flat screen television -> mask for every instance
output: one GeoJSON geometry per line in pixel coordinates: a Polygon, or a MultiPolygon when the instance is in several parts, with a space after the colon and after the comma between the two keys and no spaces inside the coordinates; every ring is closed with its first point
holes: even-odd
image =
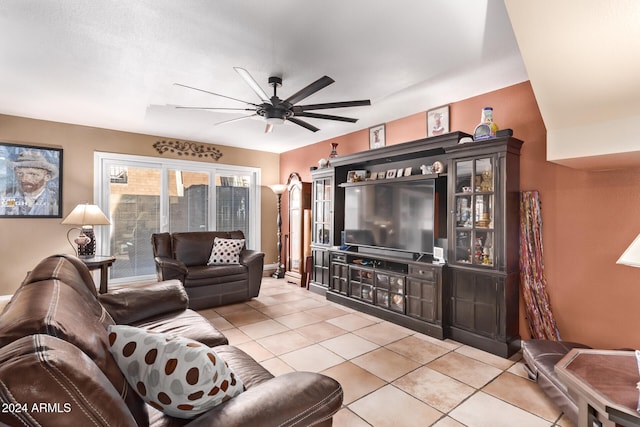
{"type": "Polygon", "coordinates": [[[348,245],[401,251],[420,254],[432,254],[434,245],[435,213],[435,179],[425,179],[413,181],[392,181],[350,186],[345,188],[344,244],[348,245]]]}

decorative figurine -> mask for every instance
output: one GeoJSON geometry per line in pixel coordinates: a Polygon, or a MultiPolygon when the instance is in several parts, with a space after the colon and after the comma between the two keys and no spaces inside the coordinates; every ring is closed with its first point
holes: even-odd
{"type": "Polygon", "coordinates": [[[444,163],[440,161],[435,161],[433,164],[433,172],[436,173],[444,173],[446,168],[445,167],[444,163]]]}
{"type": "Polygon", "coordinates": [[[489,192],[493,190],[492,173],[491,169],[489,168],[488,168],[481,173],[482,178],[481,179],[480,187],[480,191],[485,192],[489,192]]]}

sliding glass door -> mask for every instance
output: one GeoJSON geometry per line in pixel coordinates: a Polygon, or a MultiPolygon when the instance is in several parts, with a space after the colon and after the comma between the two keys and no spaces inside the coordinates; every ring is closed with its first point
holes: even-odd
{"type": "MultiPolygon", "coordinates": [[[[151,275],[155,270],[150,242],[150,235],[160,230],[161,169],[150,166],[146,167],[133,164],[119,163],[109,166],[109,180],[106,186],[108,193],[107,206],[101,206],[104,212],[108,212],[112,224],[109,239],[102,236],[97,240],[100,246],[99,253],[113,255],[118,257],[111,270],[111,278],[116,278],[151,275]],[[108,242],[108,248],[105,253],[105,246],[108,242]]],[[[97,227],[96,233],[101,232],[103,227],[97,227]]]]}
{"type": "Polygon", "coordinates": [[[219,229],[224,230],[242,230],[246,236],[250,229],[249,219],[251,207],[249,202],[251,197],[251,175],[235,175],[231,173],[224,174],[216,174],[216,223],[219,229]]]}
{"type": "Polygon", "coordinates": [[[155,268],[151,244],[151,234],[159,232],[199,231],[214,230],[225,231],[242,230],[247,238],[247,248],[260,249],[259,169],[174,160],[170,160],[104,153],[97,153],[95,157],[96,182],[96,203],[110,216],[111,227],[96,227],[100,254],[114,255],[117,259],[110,271],[110,278],[114,283],[145,280],[155,277],[155,268]]]}
{"type": "Polygon", "coordinates": [[[209,214],[210,210],[209,201],[211,174],[205,171],[201,172],[196,172],[170,169],[168,187],[169,192],[168,209],[169,214],[168,221],[168,232],[185,231],[204,231],[209,230],[209,214]]]}

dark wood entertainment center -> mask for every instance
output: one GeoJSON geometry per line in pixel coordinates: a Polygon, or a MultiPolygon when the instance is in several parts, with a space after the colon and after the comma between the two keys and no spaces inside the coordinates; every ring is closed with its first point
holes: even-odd
{"type": "Polygon", "coordinates": [[[461,132],[448,134],[332,158],[330,167],[312,171],[312,252],[313,262],[309,287],[312,291],[326,295],[327,299],[440,339],[449,338],[507,358],[520,349],[519,322],[519,155],[522,141],[509,137],[459,144],[461,138],[471,136],[461,132]],[[359,246],[341,247],[345,220],[345,188],[357,185],[375,185],[392,180],[411,182],[426,179],[435,182],[434,231],[435,246],[443,248],[446,263],[434,263],[432,255],[359,246]],[[348,183],[349,171],[364,170],[380,179],[348,183]],[[411,175],[391,178],[385,171],[404,170],[410,168],[411,175]],[[444,171],[422,171],[436,162],[445,166],[444,171]]]}

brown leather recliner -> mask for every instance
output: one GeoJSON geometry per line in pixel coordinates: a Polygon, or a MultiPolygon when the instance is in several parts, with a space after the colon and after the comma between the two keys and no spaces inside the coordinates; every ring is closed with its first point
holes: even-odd
{"type": "Polygon", "coordinates": [[[570,420],[576,424],[578,423],[578,407],[576,402],[573,397],[569,394],[565,385],[559,380],[555,370],[555,366],[571,349],[578,348],[591,348],[580,343],[563,341],[555,341],[539,339],[522,340],[523,358],[525,362],[525,367],[528,373],[529,378],[537,382],[543,391],[563,412],[570,420]]]}
{"type": "Polygon", "coordinates": [[[187,296],[182,285],[176,280],[153,284],[121,287],[99,297],[89,271],[81,261],[74,257],[61,255],[47,258],[40,262],[28,276],[0,315],[0,403],[5,410],[0,411],[0,424],[12,425],[79,426],[167,426],[298,426],[319,425],[330,426],[333,414],[339,410],[342,402],[342,390],[339,383],[324,375],[307,372],[295,372],[275,377],[244,352],[226,344],[228,340],[203,317],[187,308],[187,296]],[[191,420],[172,418],[144,403],[128,383],[108,350],[107,325],[121,323],[189,337],[208,344],[224,359],[246,385],[246,391],[191,420]]]}
{"type": "Polygon", "coordinates": [[[240,254],[239,264],[229,265],[207,265],[216,237],[228,239],[244,239],[244,235],[241,230],[229,232],[213,231],[195,232],[157,233],[152,235],[152,244],[157,275],[159,281],[174,279],[180,280],[184,286],[189,296],[189,303],[191,308],[198,309],[245,301],[258,296],[261,284],[264,262],[264,253],[244,248],[240,254]]]}

